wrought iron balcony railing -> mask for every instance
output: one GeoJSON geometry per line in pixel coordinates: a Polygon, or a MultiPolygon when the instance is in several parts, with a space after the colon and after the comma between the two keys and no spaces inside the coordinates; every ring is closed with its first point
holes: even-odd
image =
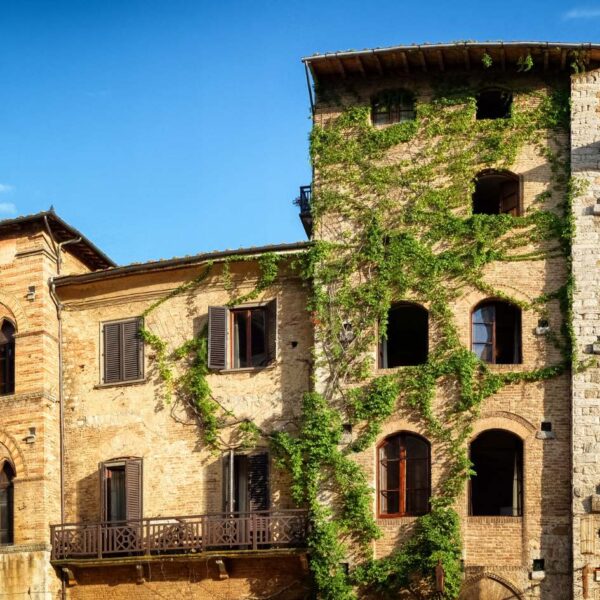
{"type": "Polygon", "coordinates": [[[306,538],[307,520],[306,512],[301,510],[274,511],[244,513],[227,513],[177,517],[165,517],[115,522],[101,522],[90,524],[77,523],[51,526],[52,560],[57,561],[71,559],[97,559],[141,555],[198,553],[213,550],[252,550],[287,547],[303,547],[306,538]]]}
{"type": "Polygon", "coordinates": [[[311,211],[312,189],[311,184],[306,186],[301,186],[299,195],[294,202],[300,209],[300,218],[301,220],[307,235],[310,238],[312,234],[312,216],[311,211]]]}

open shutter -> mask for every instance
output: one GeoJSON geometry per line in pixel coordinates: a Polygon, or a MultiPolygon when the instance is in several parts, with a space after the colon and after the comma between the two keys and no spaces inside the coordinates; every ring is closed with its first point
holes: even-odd
{"type": "Polygon", "coordinates": [[[143,507],[142,488],[143,484],[142,479],[142,459],[135,458],[125,460],[125,483],[126,505],[126,516],[127,520],[136,520],[142,518],[143,507]]]}
{"type": "Polygon", "coordinates": [[[265,452],[248,455],[248,503],[250,512],[269,510],[269,455],[265,452]]]}
{"type": "Polygon", "coordinates": [[[101,462],[99,465],[99,473],[100,495],[100,521],[108,521],[108,504],[107,475],[108,475],[105,463],[101,462]]]}
{"type": "Polygon", "coordinates": [[[227,350],[228,322],[229,312],[227,307],[214,307],[209,307],[208,346],[208,367],[211,369],[221,370],[227,368],[227,350]]]}
{"type": "Polygon", "coordinates": [[[134,320],[121,323],[122,355],[122,380],[127,381],[139,379],[143,378],[143,343],[139,334],[140,324],[139,319],[134,320]]]}
{"type": "Polygon", "coordinates": [[[500,213],[505,214],[509,214],[514,216],[518,216],[518,185],[515,185],[515,182],[511,181],[509,182],[501,183],[501,190],[500,213]]]}
{"type": "Polygon", "coordinates": [[[268,358],[269,362],[273,362],[277,360],[277,351],[278,329],[277,323],[278,319],[277,312],[277,298],[267,304],[267,325],[268,347],[268,358]]]}
{"type": "Polygon", "coordinates": [[[117,382],[121,380],[121,323],[111,323],[103,325],[103,340],[104,362],[104,383],[117,382]]]}

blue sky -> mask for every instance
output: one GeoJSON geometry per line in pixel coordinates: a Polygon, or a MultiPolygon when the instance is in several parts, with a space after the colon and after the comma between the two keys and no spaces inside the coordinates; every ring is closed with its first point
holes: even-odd
{"type": "Polygon", "coordinates": [[[53,205],[59,214],[92,239],[119,263],[179,256],[208,250],[296,241],[305,237],[292,202],[299,185],[311,182],[308,158],[309,104],[301,57],[317,52],[411,43],[495,39],[599,42],[600,3],[567,4],[554,0],[497,2],[306,0],[299,2],[256,0],[211,2],[207,0],[0,0],[0,218],[36,212],[53,205]]]}

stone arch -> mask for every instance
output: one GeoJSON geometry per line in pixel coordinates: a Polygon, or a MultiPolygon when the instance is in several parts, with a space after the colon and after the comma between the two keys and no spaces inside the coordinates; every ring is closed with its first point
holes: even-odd
{"type": "Polygon", "coordinates": [[[16,296],[5,292],[0,292],[0,318],[5,316],[13,322],[18,333],[22,333],[28,329],[29,327],[28,319],[21,303],[16,296]],[[8,314],[3,314],[6,310],[8,314]]]}
{"type": "Polygon", "coordinates": [[[14,468],[15,474],[15,478],[19,479],[25,476],[27,473],[23,456],[15,440],[5,432],[0,431],[0,462],[4,459],[8,459],[14,468]]]}
{"type": "Polygon", "coordinates": [[[484,572],[468,578],[463,583],[458,600],[524,600],[524,595],[508,580],[498,575],[488,572],[484,572]]]}

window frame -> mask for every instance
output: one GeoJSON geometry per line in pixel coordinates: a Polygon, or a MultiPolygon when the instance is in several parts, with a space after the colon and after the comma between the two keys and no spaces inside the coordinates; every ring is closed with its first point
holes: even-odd
{"type": "Polygon", "coordinates": [[[514,97],[514,91],[506,87],[496,86],[486,86],[479,89],[476,96],[476,104],[475,121],[484,121],[505,120],[512,119],[513,115],[514,97]],[[488,94],[494,92],[510,97],[507,116],[497,117],[488,117],[478,118],[477,114],[479,107],[479,99],[482,94],[488,93],[488,94]]]}
{"type": "Polygon", "coordinates": [[[268,339],[269,341],[269,318],[267,305],[246,305],[248,306],[231,307],[228,312],[229,326],[227,342],[229,346],[229,369],[233,370],[252,369],[261,369],[266,367],[272,360],[269,356],[268,339]],[[263,365],[252,365],[252,311],[259,311],[263,314],[264,324],[264,341],[265,353],[267,364],[263,365]],[[234,338],[235,332],[235,314],[246,313],[246,343],[245,354],[246,366],[234,366],[235,360],[234,350],[235,350],[234,338]]]}
{"type": "MultiPolygon", "coordinates": [[[[385,437],[376,447],[376,467],[377,475],[376,479],[377,513],[377,517],[381,519],[387,519],[422,516],[418,513],[407,513],[406,508],[406,464],[409,459],[401,457],[405,437],[414,437],[425,443],[427,450],[427,456],[426,460],[427,470],[427,510],[424,514],[428,514],[431,509],[430,498],[431,500],[431,444],[426,438],[414,432],[404,430],[396,432],[385,437]],[[382,490],[381,485],[381,473],[382,463],[381,452],[385,445],[390,440],[399,436],[401,440],[399,463],[399,486],[398,490],[399,498],[399,508],[404,510],[397,513],[383,513],[381,505],[382,492],[388,492],[396,490],[382,490]]],[[[404,444],[404,453],[406,453],[406,449],[404,444]]],[[[412,459],[421,461],[424,459],[412,459]]]]}
{"type": "MultiPolygon", "coordinates": [[[[140,316],[104,321],[100,321],[100,362],[99,387],[106,387],[124,385],[141,382],[145,381],[145,343],[143,339],[139,334],[139,330],[143,328],[144,318],[140,316]],[[113,380],[106,381],[106,357],[105,334],[105,326],[110,325],[120,325],[137,322],[138,328],[139,344],[138,367],[138,375],[136,378],[113,380]]],[[[123,356],[122,336],[119,342],[121,351],[120,366],[121,376],[123,373],[123,356]]]]}
{"type": "Polygon", "coordinates": [[[7,484],[1,486],[4,491],[5,489],[6,497],[6,504],[8,515],[8,524],[7,535],[8,541],[0,542],[0,547],[5,547],[15,545],[14,514],[14,507],[15,503],[14,490],[14,480],[16,476],[16,471],[11,461],[7,459],[5,459],[0,461],[0,472],[4,473],[7,479],[7,484]]]}
{"type": "Polygon", "coordinates": [[[523,176],[506,169],[485,169],[478,172],[473,179],[474,189],[471,198],[471,214],[489,214],[474,211],[475,196],[477,193],[477,186],[478,182],[487,179],[495,178],[509,182],[513,182],[516,188],[517,198],[514,215],[508,210],[502,211],[502,196],[499,200],[499,209],[498,213],[492,213],[492,215],[501,215],[522,216],[524,212],[523,201],[523,176]]]}
{"type": "Polygon", "coordinates": [[[371,100],[370,120],[373,127],[384,127],[400,123],[414,121],[416,118],[416,101],[415,94],[409,90],[401,88],[399,89],[382,91],[372,97],[371,100]],[[385,111],[375,109],[378,104],[387,108],[385,111]],[[378,118],[386,116],[385,122],[378,122],[378,118]],[[407,114],[409,118],[402,118],[406,116],[407,114]]]}
{"type": "MultiPolygon", "coordinates": [[[[477,303],[471,311],[470,318],[470,351],[486,364],[495,365],[519,365],[523,364],[523,331],[522,312],[520,308],[516,305],[498,298],[487,298],[477,303]],[[496,333],[497,320],[496,307],[497,304],[504,304],[510,306],[513,310],[518,311],[518,351],[517,362],[505,363],[497,363],[496,333]],[[475,343],[475,327],[474,316],[477,311],[486,305],[494,305],[494,320],[492,323],[492,356],[493,360],[489,362],[480,358],[474,349],[475,343]]],[[[485,322],[477,322],[477,324],[489,325],[485,322]]],[[[485,343],[477,342],[479,346],[485,343]]]]}
{"type": "Polygon", "coordinates": [[[278,325],[279,313],[279,298],[276,296],[264,301],[248,303],[232,306],[225,305],[208,307],[208,368],[212,371],[223,372],[258,371],[270,368],[277,365],[279,350],[279,329],[278,325]],[[233,337],[234,333],[233,321],[235,312],[251,311],[259,308],[265,312],[265,340],[266,360],[265,364],[254,366],[234,367],[233,355],[234,349],[233,337]]]}
{"type": "Polygon", "coordinates": [[[4,380],[4,383],[0,384],[0,396],[7,396],[15,394],[16,378],[16,342],[15,337],[17,330],[15,322],[10,319],[5,317],[0,320],[0,330],[6,322],[13,328],[12,339],[4,344],[0,344],[2,346],[7,347],[8,350],[12,350],[12,354],[1,365],[3,372],[0,381],[4,380]]]}

